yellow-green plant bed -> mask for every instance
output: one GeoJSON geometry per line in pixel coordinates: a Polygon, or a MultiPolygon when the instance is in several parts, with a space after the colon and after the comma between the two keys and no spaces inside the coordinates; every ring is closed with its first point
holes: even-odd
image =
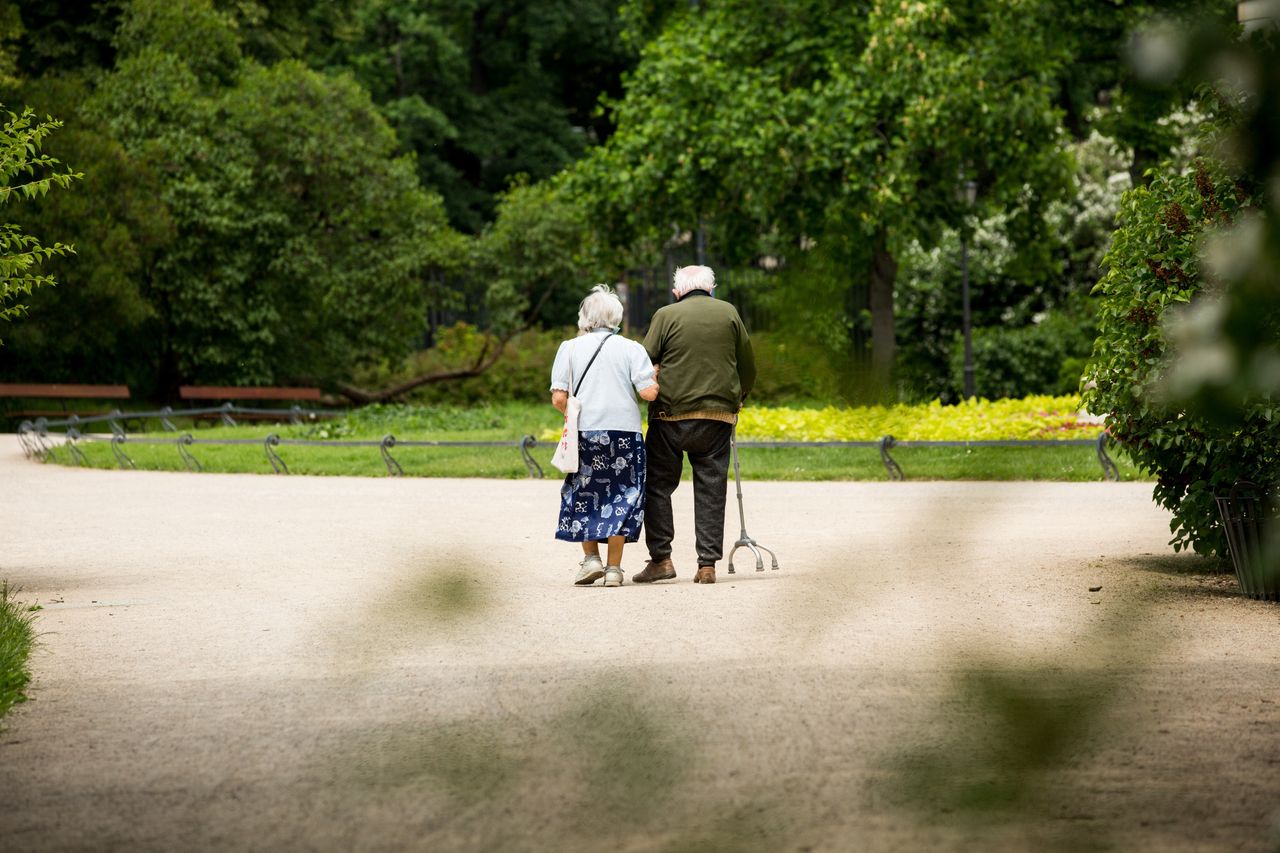
{"type": "MultiPolygon", "coordinates": [[[[843,407],[745,407],[739,417],[738,436],[741,441],[874,441],[888,434],[901,441],[1056,440],[1097,438],[1103,427],[1084,418],[1078,396],[1033,396],[1020,399],[987,400],[977,399],[946,407],[938,402],[910,405],[843,407]]],[[[558,438],[558,430],[548,429],[537,437],[549,442],[558,438]]]]}
{"type": "Polygon", "coordinates": [[[973,400],[956,405],[944,406],[937,402],[913,405],[807,408],[745,408],[741,414],[738,432],[740,440],[839,441],[872,441],[889,434],[899,441],[930,441],[1084,439],[1095,438],[1101,431],[1100,425],[1082,419],[1079,397],[1034,396],[1021,399],[973,400]]]}

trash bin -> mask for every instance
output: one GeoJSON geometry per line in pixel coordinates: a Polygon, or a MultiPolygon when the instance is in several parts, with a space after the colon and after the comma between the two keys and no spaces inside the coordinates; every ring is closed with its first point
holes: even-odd
{"type": "Polygon", "coordinates": [[[1237,579],[1244,594],[1253,599],[1280,601],[1280,522],[1272,497],[1264,487],[1248,481],[1238,481],[1226,496],[1215,495],[1215,501],[1227,535],[1229,551],[1237,579]]]}

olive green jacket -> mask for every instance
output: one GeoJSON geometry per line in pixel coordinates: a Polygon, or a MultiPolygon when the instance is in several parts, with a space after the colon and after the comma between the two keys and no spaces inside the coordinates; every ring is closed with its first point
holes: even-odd
{"type": "Polygon", "coordinates": [[[661,368],[658,376],[659,396],[649,404],[649,418],[720,416],[736,413],[752,388],[756,375],[754,355],[747,331],[736,309],[729,303],[715,299],[704,291],[696,290],[655,312],[644,345],[651,360],[661,368]]]}

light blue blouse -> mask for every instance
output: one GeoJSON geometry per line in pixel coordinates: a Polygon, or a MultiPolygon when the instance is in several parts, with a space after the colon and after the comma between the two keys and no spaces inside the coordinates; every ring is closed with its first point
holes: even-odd
{"type": "MultiPolygon", "coordinates": [[[[610,430],[636,432],[641,431],[641,419],[635,393],[655,384],[653,366],[643,346],[639,343],[615,334],[605,342],[582,382],[577,395],[582,407],[579,422],[579,431],[610,430]]],[[[609,334],[609,329],[598,329],[561,343],[552,367],[550,390],[572,391],[604,337],[609,334]]]]}

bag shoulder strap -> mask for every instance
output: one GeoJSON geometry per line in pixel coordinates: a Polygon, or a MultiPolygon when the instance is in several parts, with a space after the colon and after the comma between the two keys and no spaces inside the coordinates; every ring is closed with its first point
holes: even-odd
{"type": "Polygon", "coordinates": [[[579,377],[572,396],[576,396],[587,373],[593,364],[607,340],[617,332],[610,332],[601,342],[597,349],[579,377]]]}

